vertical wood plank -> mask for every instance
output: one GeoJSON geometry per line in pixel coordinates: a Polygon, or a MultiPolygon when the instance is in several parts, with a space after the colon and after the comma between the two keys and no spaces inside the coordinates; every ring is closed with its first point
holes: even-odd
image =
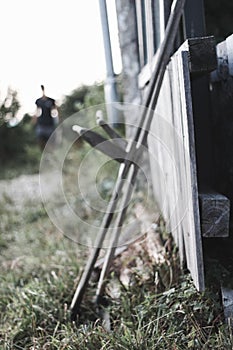
{"type": "Polygon", "coordinates": [[[144,44],[143,27],[143,25],[142,10],[141,10],[143,5],[144,5],[141,0],[136,0],[136,7],[137,21],[138,39],[139,55],[140,63],[141,67],[143,67],[145,63],[144,46],[145,42],[144,44]]]}
{"type": "Polygon", "coordinates": [[[191,273],[194,283],[198,290],[204,290],[204,272],[199,210],[195,146],[193,118],[189,62],[189,54],[187,50],[179,50],[173,57],[167,68],[155,113],[155,117],[152,123],[151,131],[156,137],[149,135],[148,142],[150,154],[157,155],[157,162],[151,157],[152,180],[155,194],[161,211],[167,224],[167,229],[170,230],[179,248],[180,252],[181,260],[184,260],[184,251],[187,266],[191,273]]]}
{"type": "Polygon", "coordinates": [[[185,110],[184,117],[186,113],[187,123],[183,118],[183,122],[187,125],[187,149],[189,152],[189,159],[187,159],[187,172],[189,208],[189,223],[190,231],[186,231],[186,237],[184,240],[186,244],[185,248],[188,253],[186,255],[188,268],[190,269],[195,284],[198,290],[204,290],[204,269],[202,245],[200,225],[200,221],[198,197],[197,179],[196,158],[194,128],[192,107],[191,84],[190,80],[188,51],[183,51],[180,56],[180,61],[184,84],[181,84],[182,93],[181,95],[184,99],[182,105],[185,110]]]}

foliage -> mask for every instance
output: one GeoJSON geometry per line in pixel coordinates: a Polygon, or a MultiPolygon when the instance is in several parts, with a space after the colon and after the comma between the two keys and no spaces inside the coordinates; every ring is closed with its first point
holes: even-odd
{"type": "Polygon", "coordinates": [[[20,136],[12,127],[16,121],[16,115],[20,107],[19,102],[17,98],[17,92],[9,89],[7,95],[0,107],[0,157],[2,161],[5,161],[8,157],[12,157],[19,147],[15,138],[20,137],[20,136]]]}
{"type": "Polygon", "coordinates": [[[1,124],[6,123],[10,123],[15,118],[18,111],[20,107],[20,104],[17,97],[17,92],[9,88],[6,97],[1,105],[0,110],[0,118],[1,124]]]}
{"type": "Polygon", "coordinates": [[[13,177],[18,173],[17,168],[24,168],[24,172],[28,168],[32,171],[38,171],[39,157],[39,153],[36,148],[35,135],[30,116],[26,114],[20,122],[17,119],[17,113],[20,107],[20,104],[17,97],[17,92],[10,89],[9,88],[7,96],[0,107],[0,156],[1,162],[4,167],[1,168],[1,177],[13,177]]]}
{"type": "Polygon", "coordinates": [[[34,126],[32,124],[30,116],[26,114],[21,122],[15,126],[11,127],[6,123],[2,124],[0,128],[0,158],[3,165],[1,169],[0,176],[2,178],[12,178],[22,173],[31,173],[38,172],[41,153],[38,147],[36,142],[34,126]]]}
{"type": "Polygon", "coordinates": [[[91,86],[85,85],[83,85],[74,90],[70,95],[65,96],[64,100],[61,106],[60,107],[60,114],[62,119],[63,119],[67,118],[85,108],[86,108],[104,103],[104,87],[103,83],[99,84],[95,84],[91,86]]]}
{"type": "Polygon", "coordinates": [[[111,331],[107,330],[90,299],[96,286],[93,282],[83,304],[81,316],[76,324],[70,322],[69,306],[75,289],[79,272],[89,253],[89,249],[76,245],[64,238],[61,234],[50,222],[42,205],[34,199],[26,202],[23,210],[13,206],[12,200],[6,194],[0,203],[1,222],[0,227],[1,236],[0,245],[1,252],[0,261],[1,270],[0,299],[0,347],[5,350],[18,349],[71,349],[89,350],[102,349],[136,349],[184,350],[189,349],[233,349],[232,331],[224,323],[218,295],[208,290],[202,294],[196,291],[188,274],[182,273],[177,275],[177,254],[174,249],[167,253],[164,263],[160,265],[153,265],[147,256],[142,256],[149,273],[146,280],[140,271],[132,270],[130,287],[124,287],[119,281],[116,273],[110,274],[109,281],[118,281],[121,292],[120,296],[114,299],[108,298],[106,306],[100,313],[110,316],[111,331]],[[165,283],[164,272],[169,270],[169,276],[176,276],[172,283],[165,283]]]}

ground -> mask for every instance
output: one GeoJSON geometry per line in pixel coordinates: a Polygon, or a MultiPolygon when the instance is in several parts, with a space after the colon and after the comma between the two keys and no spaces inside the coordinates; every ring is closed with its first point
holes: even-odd
{"type": "MultiPolygon", "coordinates": [[[[177,251],[170,237],[165,235],[162,222],[158,217],[156,224],[136,242],[128,246],[114,261],[106,291],[107,305],[105,312],[98,314],[92,304],[92,297],[96,287],[93,279],[84,298],[81,313],[76,324],[71,324],[69,308],[81,271],[90,252],[89,248],[81,246],[64,237],[60,231],[51,223],[41,202],[38,178],[37,175],[23,175],[15,179],[0,181],[0,233],[0,279],[0,343],[1,349],[60,349],[94,349],[162,349],[232,349],[233,344],[231,330],[224,323],[223,312],[217,295],[208,290],[204,294],[197,293],[188,274],[180,271],[177,251]],[[103,314],[108,322],[100,321],[103,314]]],[[[144,223],[152,218],[143,216],[144,223]]],[[[101,260],[97,269],[101,266],[101,260]]]]}

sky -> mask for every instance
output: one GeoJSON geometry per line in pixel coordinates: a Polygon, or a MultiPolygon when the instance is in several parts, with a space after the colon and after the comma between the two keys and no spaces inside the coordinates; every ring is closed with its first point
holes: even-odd
{"type": "MultiPolygon", "coordinates": [[[[32,114],[35,109],[35,100],[41,96],[40,84],[45,85],[46,95],[54,98],[60,103],[64,95],[71,93],[73,89],[83,84],[91,84],[105,79],[106,72],[99,4],[99,0],[0,0],[1,19],[0,24],[0,41],[1,45],[0,66],[0,100],[4,99],[8,86],[16,90],[22,107],[19,114],[27,113],[32,114]]],[[[115,19],[115,0],[107,0],[115,72],[119,73],[121,69],[116,17],[115,19]]]]}

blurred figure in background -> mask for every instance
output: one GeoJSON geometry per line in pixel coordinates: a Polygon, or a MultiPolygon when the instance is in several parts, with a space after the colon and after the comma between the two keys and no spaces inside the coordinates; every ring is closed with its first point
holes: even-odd
{"type": "MultiPolygon", "coordinates": [[[[59,117],[58,114],[58,110],[54,99],[46,96],[45,94],[45,90],[44,85],[41,85],[42,93],[42,97],[38,98],[35,103],[37,107],[36,112],[33,118],[34,122],[36,125],[36,134],[40,148],[43,152],[43,150],[48,140],[52,134],[58,124],[59,117]]],[[[53,141],[53,143],[55,143],[55,139],[51,141],[53,141]]]]}

